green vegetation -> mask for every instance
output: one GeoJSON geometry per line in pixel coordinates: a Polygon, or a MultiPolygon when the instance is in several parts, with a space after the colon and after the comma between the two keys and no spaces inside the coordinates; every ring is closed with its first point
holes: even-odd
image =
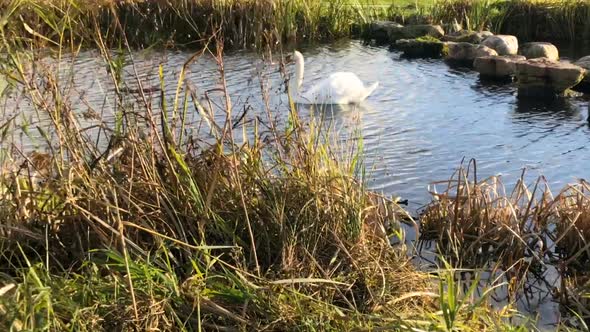
{"type": "MultiPolygon", "coordinates": [[[[416,271],[404,245],[391,246],[390,239],[396,237],[403,241],[401,222],[416,222],[394,201],[371,192],[365,188],[362,144],[340,148],[320,117],[303,118],[294,105],[280,109],[264,109],[265,118],[242,124],[226,89],[223,61],[223,46],[245,47],[346,36],[354,23],[366,22],[385,13],[361,3],[362,11],[346,2],[291,1],[271,2],[237,0],[219,1],[132,2],[12,1],[0,4],[0,85],[0,99],[4,108],[12,92],[19,91],[47,127],[33,121],[19,126],[13,117],[0,119],[0,329],[8,331],[85,331],[156,330],[171,331],[334,330],[534,331],[534,322],[515,310],[515,302],[537,260],[525,261],[529,236],[548,236],[563,250],[564,284],[556,291],[565,305],[587,321],[587,273],[589,221],[588,184],[573,185],[554,197],[544,190],[541,200],[523,185],[508,198],[492,180],[480,181],[464,169],[428,207],[421,219],[423,234],[435,238],[441,253],[439,270],[416,271]],[[160,70],[159,98],[150,99],[142,89],[130,90],[122,80],[123,57],[132,47],[153,46],[203,46],[179,69],[173,86],[167,86],[167,74],[160,70]],[[84,109],[72,95],[72,83],[58,74],[67,69],[82,46],[96,48],[113,82],[112,98],[104,107],[115,111],[114,122],[101,117],[103,109],[84,109]],[[200,98],[185,76],[192,62],[204,55],[218,60],[221,106],[200,98]],[[13,131],[25,136],[36,130],[45,142],[36,151],[22,151],[10,144],[13,131]],[[499,287],[508,287],[509,302],[502,310],[493,310],[491,295],[499,287]],[[491,261],[500,276],[479,289],[480,276],[491,261]],[[192,132],[186,122],[189,111],[198,113],[203,131],[192,132]],[[468,283],[458,281],[457,275],[467,271],[476,276],[468,283]],[[478,247],[495,247],[485,259],[477,255],[478,247]],[[102,140],[84,126],[91,117],[102,140]],[[227,121],[219,123],[214,112],[223,113],[227,121]],[[39,61],[49,56],[56,61],[49,64],[39,61]],[[276,114],[285,114],[286,122],[277,121],[276,114]]],[[[149,86],[138,74],[131,79],[139,86],[149,86]]]]}
{"type": "Polygon", "coordinates": [[[498,33],[511,34],[525,40],[567,40],[586,41],[590,40],[590,2],[583,0],[561,0],[557,1],[549,0],[538,1],[524,0],[508,1],[486,0],[478,0],[474,1],[442,1],[435,4],[430,15],[436,21],[441,20],[445,22],[455,18],[465,26],[474,30],[488,29],[498,33]]]}

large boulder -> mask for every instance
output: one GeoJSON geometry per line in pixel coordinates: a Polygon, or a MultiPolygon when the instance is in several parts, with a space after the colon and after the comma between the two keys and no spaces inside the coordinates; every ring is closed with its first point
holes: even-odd
{"type": "Polygon", "coordinates": [[[467,63],[472,64],[475,59],[479,57],[497,55],[496,51],[486,46],[473,44],[464,42],[461,43],[447,42],[448,48],[448,52],[445,58],[448,60],[467,63]]]}
{"type": "Polygon", "coordinates": [[[408,57],[419,58],[439,58],[446,54],[446,44],[432,37],[422,37],[415,39],[400,39],[395,42],[395,47],[403,52],[404,56],[408,57]]]}
{"type": "Polygon", "coordinates": [[[519,97],[550,98],[567,95],[570,89],[578,84],[583,78],[585,71],[582,67],[570,63],[553,61],[545,58],[539,58],[516,62],[516,72],[518,83],[518,91],[519,97]]]}
{"type": "Polygon", "coordinates": [[[493,33],[486,31],[477,32],[475,31],[462,30],[455,32],[446,35],[441,39],[445,41],[456,42],[465,42],[475,44],[479,44],[488,37],[493,36],[493,33]]]}
{"type": "Polygon", "coordinates": [[[390,34],[389,37],[391,42],[401,39],[414,39],[426,36],[429,36],[438,39],[442,38],[444,35],[444,31],[440,25],[420,24],[422,25],[410,25],[390,30],[390,34]]]}
{"type": "Polygon", "coordinates": [[[496,35],[488,37],[482,41],[482,45],[484,45],[493,49],[500,55],[513,55],[517,54],[518,50],[518,40],[515,36],[509,35],[496,35]]]}
{"type": "Polygon", "coordinates": [[[504,56],[492,55],[494,56],[489,56],[479,57],[474,60],[474,70],[478,72],[482,77],[498,79],[508,79],[516,74],[516,63],[527,59],[523,56],[518,55],[504,56]]]}
{"type": "Polygon", "coordinates": [[[556,46],[550,43],[542,42],[531,42],[523,44],[519,48],[519,54],[524,55],[527,59],[542,58],[547,58],[556,62],[559,58],[559,54],[558,50],[556,46]]]}
{"type": "Polygon", "coordinates": [[[370,39],[374,39],[377,43],[389,43],[390,39],[389,37],[392,30],[403,28],[401,24],[395,22],[387,21],[373,21],[369,26],[366,37],[370,39]]]}

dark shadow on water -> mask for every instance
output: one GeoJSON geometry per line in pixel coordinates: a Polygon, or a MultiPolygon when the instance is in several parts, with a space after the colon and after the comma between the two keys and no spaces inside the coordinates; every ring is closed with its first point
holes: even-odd
{"type": "Polygon", "coordinates": [[[513,118],[519,122],[532,123],[538,121],[566,121],[579,120],[582,112],[581,111],[582,106],[567,98],[560,98],[552,100],[545,100],[530,98],[517,98],[515,103],[514,114],[513,118]]]}
{"type": "Polygon", "coordinates": [[[488,94],[492,93],[495,94],[501,93],[502,94],[515,94],[516,90],[516,86],[511,78],[492,78],[484,77],[480,76],[471,87],[476,91],[488,94]]]}

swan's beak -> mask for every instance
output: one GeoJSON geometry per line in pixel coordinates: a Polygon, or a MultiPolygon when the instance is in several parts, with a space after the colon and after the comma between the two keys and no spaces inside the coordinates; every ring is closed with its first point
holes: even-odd
{"type": "Polygon", "coordinates": [[[294,57],[290,54],[285,57],[286,64],[289,64],[294,62],[294,57]]]}

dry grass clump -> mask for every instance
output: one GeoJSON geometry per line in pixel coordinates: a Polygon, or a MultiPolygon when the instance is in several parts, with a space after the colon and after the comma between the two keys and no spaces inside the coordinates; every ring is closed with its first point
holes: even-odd
{"type": "Polygon", "coordinates": [[[556,223],[555,236],[556,249],[565,261],[565,265],[579,271],[588,271],[588,263],[590,259],[590,246],[587,241],[590,237],[590,200],[589,193],[590,185],[584,180],[580,180],[579,183],[569,186],[558,195],[555,199],[555,203],[559,211],[558,219],[556,223]]]}
{"type": "Polygon", "coordinates": [[[539,244],[542,250],[545,242],[547,221],[547,211],[550,207],[551,194],[541,180],[537,181],[533,187],[527,187],[521,179],[510,194],[506,194],[505,189],[499,177],[492,177],[481,180],[477,178],[476,165],[474,161],[465,169],[461,167],[449,181],[436,183],[447,185],[442,192],[438,193],[435,188],[431,190],[434,200],[425,207],[421,218],[422,234],[425,239],[435,239],[440,250],[451,255],[453,261],[468,266],[482,266],[491,261],[503,261],[506,269],[532,253],[534,246],[539,244]]]}
{"type": "Polygon", "coordinates": [[[583,180],[567,186],[554,197],[542,177],[528,187],[523,183],[524,174],[511,193],[507,194],[499,178],[493,177],[478,181],[474,162],[465,168],[461,167],[449,181],[435,183],[446,185],[444,192],[437,192],[435,187],[432,191],[433,201],[427,205],[421,217],[421,241],[435,241],[439,253],[449,258],[452,265],[467,268],[488,268],[493,275],[500,271],[509,285],[509,297],[515,298],[547,288],[542,292],[553,295],[556,300],[569,309],[567,317],[573,312],[586,322],[590,321],[588,265],[590,259],[588,238],[590,234],[590,216],[589,184],[583,180]],[[548,270],[550,266],[556,267],[553,273],[548,270]],[[560,276],[555,282],[555,273],[560,276]]]}

